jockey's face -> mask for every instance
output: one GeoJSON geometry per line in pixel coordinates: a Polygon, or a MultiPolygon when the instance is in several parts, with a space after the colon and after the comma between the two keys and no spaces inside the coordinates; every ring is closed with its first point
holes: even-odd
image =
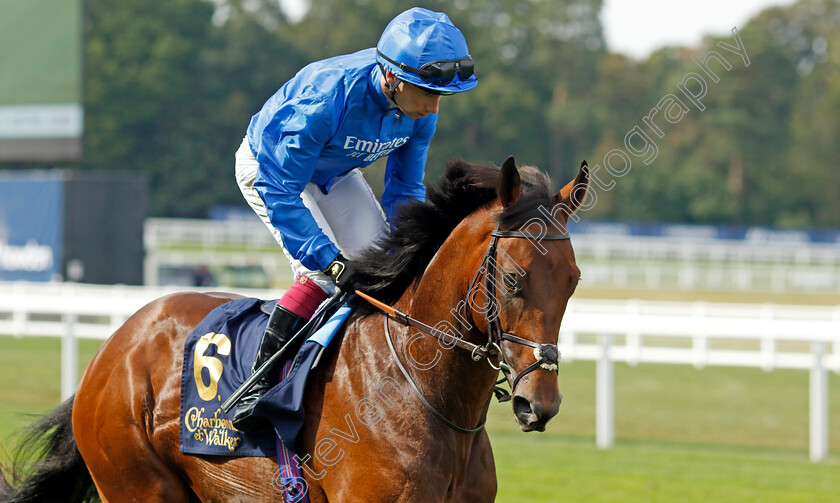
{"type": "MultiPolygon", "coordinates": [[[[430,92],[409,83],[401,81],[397,87],[393,95],[394,101],[406,116],[412,119],[416,119],[427,116],[432,113],[437,113],[441,95],[430,92]]],[[[397,78],[388,71],[387,80],[391,85],[397,78]]],[[[386,89],[386,95],[390,95],[390,92],[386,89]]]]}
{"type": "Polygon", "coordinates": [[[395,101],[407,117],[417,119],[433,113],[437,113],[441,96],[427,91],[421,88],[405,82],[401,82],[395,94],[395,101]]]}

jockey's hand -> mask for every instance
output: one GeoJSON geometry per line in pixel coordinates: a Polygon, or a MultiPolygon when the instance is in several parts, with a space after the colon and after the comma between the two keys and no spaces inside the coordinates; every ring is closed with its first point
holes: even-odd
{"type": "Polygon", "coordinates": [[[323,272],[329,277],[337,287],[346,292],[351,292],[355,289],[354,277],[355,271],[349,263],[349,261],[340,253],[323,272]]]}

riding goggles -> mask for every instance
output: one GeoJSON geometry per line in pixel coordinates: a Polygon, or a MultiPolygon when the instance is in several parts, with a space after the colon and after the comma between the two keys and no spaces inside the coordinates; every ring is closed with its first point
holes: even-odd
{"type": "Polygon", "coordinates": [[[448,85],[457,75],[461,81],[465,81],[471,77],[474,73],[474,60],[469,56],[457,59],[433,61],[425,64],[419,68],[412,67],[395,61],[389,58],[377,49],[377,54],[387,61],[403,70],[418,75],[424,82],[434,85],[448,85]]]}

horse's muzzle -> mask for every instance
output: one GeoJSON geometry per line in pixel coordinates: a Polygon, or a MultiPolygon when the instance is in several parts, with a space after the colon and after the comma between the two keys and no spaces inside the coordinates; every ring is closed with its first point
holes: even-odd
{"type": "Polygon", "coordinates": [[[525,432],[534,431],[544,432],[547,422],[557,414],[563,396],[559,394],[556,403],[551,403],[547,404],[540,402],[532,402],[520,395],[514,395],[512,403],[514,414],[521,430],[525,432]]]}

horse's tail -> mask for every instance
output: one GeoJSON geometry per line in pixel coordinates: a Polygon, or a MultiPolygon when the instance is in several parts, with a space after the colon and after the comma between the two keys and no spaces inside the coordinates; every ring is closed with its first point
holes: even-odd
{"type": "Polygon", "coordinates": [[[66,502],[90,502],[99,501],[93,481],[77,447],[72,428],[72,418],[73,396],[24,431],[11,469],[4,468],[1,479],[0,500],[4,503],[66,502]]]}

